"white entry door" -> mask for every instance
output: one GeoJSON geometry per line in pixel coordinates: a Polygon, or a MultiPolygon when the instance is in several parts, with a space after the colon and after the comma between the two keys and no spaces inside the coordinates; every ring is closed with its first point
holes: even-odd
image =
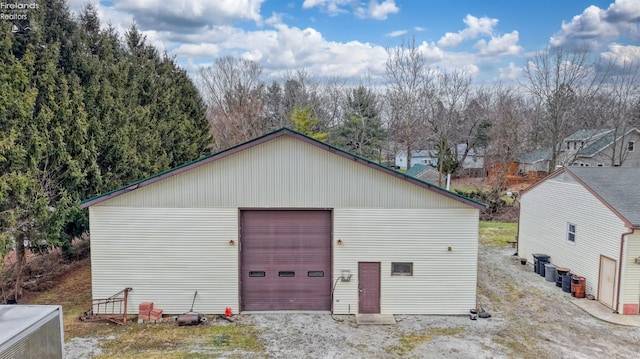
{"type": "Polygon", "coordinates": [[[598,296],[598,300],[605,305],[613,309],[614,307],[615,280],[616,272],[616,261],[610,258],[604,256],[600,256],[600,269],[599,273],[598,296]]]}

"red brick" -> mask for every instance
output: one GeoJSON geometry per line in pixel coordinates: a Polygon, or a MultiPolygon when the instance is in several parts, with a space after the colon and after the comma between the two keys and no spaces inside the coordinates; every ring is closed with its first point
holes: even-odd
{"type": "Polygon", "coordinates": [[[153,302],[144,302],[139,304],[139,311],[142,312],[147,312],[152,310],[153,308],[153,302]]]}
{"type": "Polygon", "coordinates": [[[161,309],[156,309],[158,308],[154,309],[150,312],[150,319],[153,320],[161,319],[162,318],[162,314],[163,310],[161,309]]]}
{"type": "Polygon", "coordinates": [[[150,315],[148,314],[144,315],[146,314],[139,314],[138,316],[138,320],[150,320],[150,315]]]}

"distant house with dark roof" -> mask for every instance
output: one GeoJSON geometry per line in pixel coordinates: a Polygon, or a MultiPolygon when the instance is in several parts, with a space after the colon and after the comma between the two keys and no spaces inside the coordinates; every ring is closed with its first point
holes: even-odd
{"type": "Polygon", "coordinates": [[[579,130],[565,138],[561,146],[559,158],[559,164],[566,166],[595,167],[622,166],[620,167],[640,167],[640,149],[637,149],[637,145],[640,144],[640,131],[636,128],[623,128],[619,129],[611,129],[579,130]]]}
{"type": "MultiPolygon", "coordinates": [[[[640,131],[636,128],[624,128],[622,129],[582,129],[575,132],[565,138],[560,146],[557,165],[564,166],[591,167],[609,167],[613,166],[628,167],[640,167],[640,149],[636,149],[640,142],[640,131]]],[[[551,172],[554,168],[549,168],[552,156],[551,148],[543,148],[528,152],[518,157],[519,172],[525,174],[533,172],[551,172]]]]}
{"type": "Polygon", "coordinates": [[[530,172],[549,172],[549,166],[552,154],[550,149],[538,149],[526,153],[522,155],[518,158],[519,166],[519,172],[526,174],[530,172]]]}
{"type": "Polygon", "coordinates": [[[639,315],[640,280],[640,168],[606,167],[563,167],[521,193],[518,242],[518,255],[532,262],[534,253],[550,256],[550,264],[569,268],[571,273],[586,278],[585,291],[615,312],[639,315]]]}
{"type": "Polygon", "coordinates": [[[405,174],[421,180],[427,182],[437,185],[439,180],[439,173],[437,169],[430,165],[420,164],[415,164],[408,170],[407,170],[405,174]]]}

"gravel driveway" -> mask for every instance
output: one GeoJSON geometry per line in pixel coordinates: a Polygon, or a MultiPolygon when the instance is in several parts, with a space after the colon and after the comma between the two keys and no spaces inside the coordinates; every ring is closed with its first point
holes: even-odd
{"type": "MultiPolygon", "coordinates": [[[[292,313],[240,315],[235,317],[236,322],[253,325],[258,329],[268,358],[626,358],[637,357],[640,350],[640,328],[613,325],[594,318],[570,302],[571,296],[533,272],[530,268],[512,260],[513,249],[481,246],[479,254],[479,304],[493,316],[487,319],[470,320],[469,316],[456,316],[396,315],[397,325],[376,326],[368,325],[356,326],[354,317],[292,313]]],[[[218,357],[260,358],[266,354],[215,352],[218,357]]],[[[69,354],[84,350],[72,341],[65,346],[69,354]]],[[[193,352],[212,353],[205,348],[194,348],[193,352]]]]}

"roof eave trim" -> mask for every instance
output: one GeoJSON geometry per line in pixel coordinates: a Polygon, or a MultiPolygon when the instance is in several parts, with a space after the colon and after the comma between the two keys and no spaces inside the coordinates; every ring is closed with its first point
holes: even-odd
{"type": "Polygon", "coordinates": [[[138,181],[120,188],[94,197],[81,202],[81,207],[86,208],[131,191],[154,183],[189,170],[209,163],[219,159],[285,135],[296,138],[313,145],[319,148],[369,167],[383,172],[418,186],[432,191],[480,210],[485,210],[486,206],[482,203],[415,178],[388,168],[365,158],[358,156],[285,127],[266,134],[257,138],[222,151],[196,160],[138,181]]]}

